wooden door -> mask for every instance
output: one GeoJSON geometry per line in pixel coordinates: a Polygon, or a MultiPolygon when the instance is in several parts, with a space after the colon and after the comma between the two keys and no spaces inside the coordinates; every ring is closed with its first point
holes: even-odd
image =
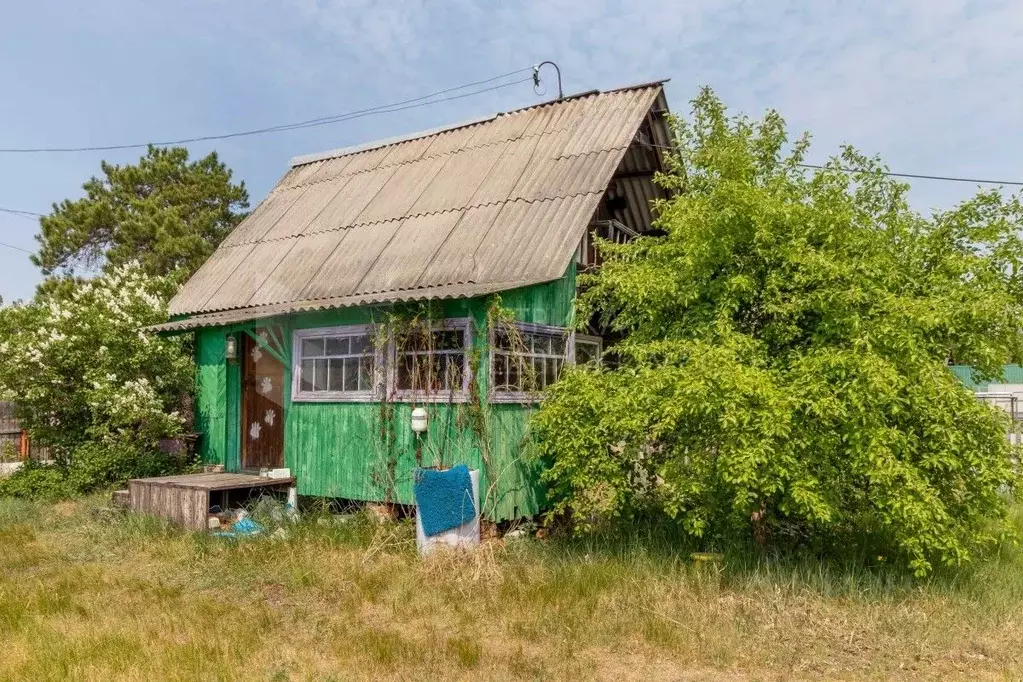
{"type": "MultiPolygon", "coordinates": [[[[242,346],[243,353],[242,390],[242,469],[251,469],[283,467],[284,403],[284,367],[275,357],[245,333],[242,346]]],[[[257,336],[261,333],[266,331],[257,329],[257,336]]]]}

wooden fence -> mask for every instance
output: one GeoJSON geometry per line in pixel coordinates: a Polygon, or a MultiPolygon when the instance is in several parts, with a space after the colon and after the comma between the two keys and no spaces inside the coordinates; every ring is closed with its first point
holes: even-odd
{"type": "Polygon", "coordinates": [[[24,461],[29,459],[40,460],[49,460],[49,448],[37,446],[32,444],[27,432],[23,430],[14,412],[14,404],[9,402],[0,402],[0,462],[7,460],[17,460],[24,461]]]}

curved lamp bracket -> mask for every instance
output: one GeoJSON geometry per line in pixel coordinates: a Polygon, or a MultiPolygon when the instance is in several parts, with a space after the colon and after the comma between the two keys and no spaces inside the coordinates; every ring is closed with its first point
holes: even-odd
{"type": "Polygon", "coordinates": [[[555,62],[547,60],[533,66],[533,72],[534,92],[540,86],[540,69],[544,66],[548,65],[553,66],[556,72],[558,83],[558,98],[559,100],[564,98],[562,86],[562,81],[560,69],[555,62]]]}

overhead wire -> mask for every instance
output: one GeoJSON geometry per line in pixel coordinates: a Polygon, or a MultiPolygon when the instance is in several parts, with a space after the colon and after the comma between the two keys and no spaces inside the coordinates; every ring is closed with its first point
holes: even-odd
{"type": "MultiPolygon", "coordinates": [[[[876,171],[882,175],[892,177],[929,180],[973,183],[980,184],[1019,186],[1023,187],[1023,181],[997,180],[971,178],[954,176],[919,174],[888,171],[876,171]]],[[[640,140],[640,144],[647,147],[674,151],[678,151],[677,147],[669,145],[661,145],[640,140]]],[[[817,164],[798,163],[793,165],[801,168],[821,170],[828,166],[817,164]]],[[[852,168],[838,167],[838,170],[848,173],[871,172],[852,168]]]]}
{"type": "MultiPolygon", "coordinates": [[[[0,213],[3,213],[30,220],[35,220],[36,217],[40,217],[43,215],[35,212],[0,207],[0,213]]],[[[4,247],[20,251],[31,254],[35,252],[28,249],[4,242],[0,242],[0,247],[4,247]]]]}
{"type": "MultiPolygon", "coordinates": [[[[262,128],[217,135],[209,135],[165,141],[82,147],[14,148],[0,149],[0,153],[52,153],[119,150],[146,147],[151,144],[162,146],[240,137],[316,127],[355,119],[379,113],[390,113],[468,97],[527,82],[533,79],[528,77],[466,92],[459,91],[489,83],[532,70],[530,67],[512,71],[488,78],[433,92],[418,97],[341,114],[262,128]]],[[[41,213],[10,208],[0,207],[0,212],[31,220],[42,217],[41,213]]],[[[34,251],[0,241],[0,247],[6,247],[30,254],[34,251]]]]}
{"type": "Polygon", "coordinates": [[[28,211],[0,207],[0,212],[15,215],[15,216],[33,220],[38,217],[42,217],[44,215],[39,213],[28,211]]]}
{"type": "MultiPolygon", "coordinates": [[[[934,175],[907,173],[887,171],[877,171],[882,175],[893,177],[916,179],[959,182],[979,184],[1023,186],[1023,181],[993,180],[951,176],[934,175]]],[[[794,165],[802,168],[811,169],[825,169],[824,165],[798,163],[794,165]]],[[[865,172],[860,170],[842,167],[838,167],[838,170],[849,173],[860,172],[865,172]]]]}
{"type": "Polygon", "coordinates": [[[532,76],[456,94],[448,94],[507,78],[528,71],[533,71],[530,67],[512,71],[485,79],[433,92],[401,101],[324,117],[248,130],[212,135],[197,136],[170,140],[105,145],[70,147],[0,148],[0,153],[20,154],[35,153],[69,153],[119,150],[144,148],[150,145],[166,146],[250,136],[315,127],[352,120],[376,114],[402,111],[472,96],[532,81],[532,76]]]}
{"type": "MultiPolygon", "coordinates": [[[[376,114],[397,112],[464,98],[528,82],[534,78],[528,77],[466,92],[459,91],[490,83],[532,70],[533,66],[511,71],[488,78],[436,91],[416,97],[396,102],[334,115],[254,129],[213,135],[204,135],[170,140],[120,144],[67,147],[0,148],[0,153],[18,154],[37,153],[70,153],[134,149],[155,146],[167,146],[251,136],[316,127],[353,120],[376,114]]],[[[877,171],[882,175],[901,178],[1023,187],[1023,181],[998,180],[942,175],[907,173],[891,171],[877,171]]],[[[34,219],[44,215],[36,212],[0,207],[0,212],[28,219],[34,219]]],[[[677,147],[641,141],[644,146],[677,152],[677,147]]],[[[796,167],[819,170],[827,167],[816,164],[797,163],[796,167]]],[[[29,253],[34,252],[17,246],[0,242],[0,246],[6,247],[29,253]]],[[[852,173],[861,171],[852,168],[838,167],[840,171],[852,173]]]]}
{"type": "MultiPolygon", "coordinates": [[[[37,217],[41,217],[43,215],[35,212],[0,207],[0,213],[10,214],[24,219],[33,220],[37,217]]],[[[4,242],[0,242],[0,247],[4,247],[20,251],[31,254],[35,252],[28,249],[4,242]]]]}
{"type": "Polygon", "coordinates": [[[30,254],[35,253],[31,250],[21,247],[3,242],[0,242],[0,247],[5,247],[16,250],[24,252],[30,254]]]}
{"type": "MultiPolygon", "coordinates": [[[[515,70],[480,80],[436,91],[416,97],[396,102],[339,114],[261,128],[215,135],[205,135],[171,140],[136,143],[70,147],[0,148],[0,153],[66,153],[122,150],[148,147],[149,145],[166,146],[235,138],[316,127],[352,120],[375,114],[397,112],[464,98],[532,81],[532,76],[465,92],[460,91],[501,80],[521,73],[533,71],[533,66],[515,70]]],[[[0,207],[0,212],[31,220],[44,215],[36,212],[0,207]]],[[[32,254],[32,250],[0,241],[0,246],[32,254]]]]}

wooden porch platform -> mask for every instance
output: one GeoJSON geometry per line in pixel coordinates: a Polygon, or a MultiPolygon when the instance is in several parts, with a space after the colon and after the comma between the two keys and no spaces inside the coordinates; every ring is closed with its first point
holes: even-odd
{"type": "Polygon", "coordinates": [[[193,530],[206,530],[207,519],[211,504],[211,493],[241,490],[267,489],[276,491],[285,490],[295,484],[295,477],[274,479],[248,474],[219,473],[215,474],[198,474],[136,479],[129,481],[130,507],[132,511],[148,513],[163,517],[193,530]]]}

